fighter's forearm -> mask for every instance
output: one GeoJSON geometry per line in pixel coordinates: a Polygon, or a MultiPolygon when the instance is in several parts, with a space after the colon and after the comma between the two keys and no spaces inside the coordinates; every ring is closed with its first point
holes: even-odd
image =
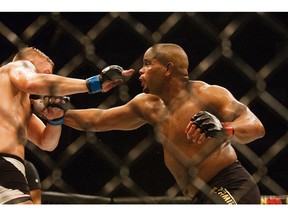
{"type": "Polygon", "coordinates": [[[86,80],[58,76],[49,74],[51,75],[39,75],[30,81],[28,85],[27,86],[27,90],[30,94],[41,95],[50,95],[59,96],[75,94],[88,92],[87,83],[86,85],[86,80]]]}
{"type": "Polygon", "coordinates": [[[127,108],[121,107],[117,107],[104,110],[100,109],[93,108],[87,109],[68,110],[65,115],[64,124],[75,129],[85,131],[100,131],[123,130],[132,130],[138,128],[146,123],[144,120],[128,108],[127,108]]]}
{"type": "Polygon", "coordinates": [[[47,123],[46,127],[41,136],[39,142],[38,147],[46,151],[52,151],[56,148],[59,143],[59,140],[61,135],[62,127],[61,125],[57,126],[51,125],[48,123],[47,123]]]}
{"type": "Polygon", "coordinates": [[[246,144],[264,136],[265,134],[265,130],[261,122],[255,117],[251,116],[252,117],[240,117],[234,120],[231,124],[233,128],[234,132],[234,134],[232,138],[232,142],[242,144],[246,144]]]}
{"type": "Polygon", "coordinates": [[[91,113],[87,110],[69,110],[65,113],[64,124],[66,125],[77,130],[86,131],[86,130],[88,131],[93,130],[92,124],[93,120],[96,121],[90,115],[91,113]]]}
{"type": "Polygon", "coordinates": [[[30,78],[25,77],[26,85],[26,91],[31,94],[42,95],[48,95],[59,96],[75,94],[88,92],[92,94],[100,92],[107,92],[112,88],[121,84],[124,82],[123,77],[126,76],[130,76],[134,71],[133,69],[125,70],[121,67],[116,65],[112,65],[103,69],[101,73],[97,75],[92,76],[84,80],[84,79],[69,78],[51,74],[38,74],[30,78]]]}

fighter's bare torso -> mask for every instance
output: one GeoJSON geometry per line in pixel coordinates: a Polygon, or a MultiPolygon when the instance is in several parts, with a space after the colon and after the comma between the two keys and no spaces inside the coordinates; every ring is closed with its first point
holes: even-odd
{"type": "Polygon", "coordinates": [[[0,84],[1,88],[0,95],[2,102],[0,106],[0,119],[1,123],[0,132],[0,153],[6,153],[16,155],[23,159],[24,156],[24,146],[27,140],[27,129],[26,131],[28,121],[31,116],[30,105],[29,94],[23,92],[17,89],[10,81],[8,72],[14,68],[10,64],[0,68],[0,84]],[[29,113],[29,115],[26,114],[29,113]]]}
{"type": "Polygon", "coordinates": [[[223,169],[235,161],[237,157],[232,147],[228,141],[207,138],[203,144],[194,143],[186,137],[185,129],[190,121],[192,116],[202,110],[210,111],[213,109],[208,106],[203,106],[203,102],[204,98],[198,98],[197,96],[199,89],[202,85],[200,82],[199,85],[194,84],[192,91],[183,91],[168,104],[165,104],[159,97],[149,94],[141,94],[142,101],[146,101],[142,113],[147,121],[154,126],[155,134],[157,139],[163,146],[165,163],[175,178],[182,191],[186,196],[193,197],[198,190],[193,186],[194,174],[206,182],[213,178],[218,173],[223,169]],[[195,156],[197,152],[197,158],[195,156]]]}

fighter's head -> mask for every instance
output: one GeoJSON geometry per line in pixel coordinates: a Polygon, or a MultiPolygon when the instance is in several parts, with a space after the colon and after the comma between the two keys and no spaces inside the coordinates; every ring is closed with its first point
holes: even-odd
{"type": "Polygon", "coordinates": [[[139,72],[141,76],[140,77],[141,84],[145,93],[153,92],[159,90],[163,81],[164,83],[167,78],[171,78],[171,76],[188,76],[188,67],[189,63],[187,55],[183,49],[179,46],[175,44],[167,43],[161,43],[163,44],[158,44],[151,47],[145,52],[143,59],[143,65],[139,72]]]}
{"type": "Polygon", "coordinates": [[[48,56],[38,49],[34,47],[27,47],[23,48],[14,56],[13,61],[23,60],[27,60],[31,62],[36,68],[38,73],[50,73],[50,75],[53,71],[54,63],[48,56]]]}

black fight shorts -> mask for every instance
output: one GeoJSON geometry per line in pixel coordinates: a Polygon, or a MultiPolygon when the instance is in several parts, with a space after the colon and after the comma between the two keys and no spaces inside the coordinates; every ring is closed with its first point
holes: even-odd
{"type": "Polygon", "coordinates": [[[25,172],[24,161],[20,158],[14,155],[4,154],[0,153],[0,204],[15,204],[31,200],[28,184],[25,176],[25,172]]]}
{"type": "Polygon", "coordinates": [[[218,174],[210,181],[208,183],[209,192],[205,193],[200,191],[192,200],[192,204],[260,204],[261,200],[261,197],[259,189],[256,183],[253,178],[248,172],[241,164],[238,160],[232,164],[223,170],[218,174]]]}

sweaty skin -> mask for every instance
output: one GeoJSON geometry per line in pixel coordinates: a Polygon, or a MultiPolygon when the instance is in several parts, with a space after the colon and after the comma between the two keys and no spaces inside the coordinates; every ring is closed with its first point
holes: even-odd
{"type": "Polygon", "coordinates": [[[248,107],[236,100],[228,90],[222,87],[208,84],[201,81],[190,81],[188,78],[188,58],[184,51],[178,46],[174,44],[158,44],[148,49],[144,55],[143,62],[143,67],[139,70],[140,75],[139,79],[144,92],[138,95],[124,105],[104,110],[98,109],[67,110],[64,124],[79,130],[99,131],[118,130],[132,130],[138,128],[147,123],[153,126],[156,138],[163,146],[165,164],[174,176],[184,195],[191,198],[197,193],[198,189],[194,181],[198,179],[208,182],[219,172],[237,160],[236,153],[231,145],[231,141],[234,143],[245,144],[250,142],[263,136],[265,132],[263,126],[257,117],[250,111],[248,107]],[[210,112],[214,115],[222,122],[231,122],[234,129],[234,135],[230,141],[225,135],[214,138],[206,137],[196,128],[191,121],[191,117],[202,110],[210,112]]]}
{"type": "MultiPolygon", "coordinates": [[[[26,47],[18,52],[15,56],[12,62],[5,65],[0,68],[0,84],[1,88],[0,95],[2,102],[0,105],[0,153],[19,157],[24,160],[25,143],[29,140],[43,150],[49,151],[53,151],[57,146],[60,138],[62,127],[61,125],[52,125],[48,122],[46,126],[36,115],[32,114],[30,96],[30,94],[39,95],[60,96],[88,92],[86,80],[64,77],[52,74],[54,64],[51,59],[39,50],[32,47],[26,47]]],[[[62,117],[64,113],[63,109],[49,107],[44,110],[43,113],[46,120],[52,120],[62,117]]],[[[112,82],[107,81],[106,83],[102,83],[102,91],[106,92],[116,85],[112,82]]],[[[128,76],[132,74],[134,70],[130,69],[122,72],[122,75],[128,76]]],[[[31,200],[23,203],[31,203],[31,200]]]]}
{"type": "MultiPolygon", "coordinates": [[[[43,150],[51,151],[55,149],[58,143],[61,133],[61,126],[55,126],[48,124],[45,126],[41,120],[36,115],[32,114],[31,107],[31,102],[29,98],[30,94],[39,95],[47,95],[60,96],[88,92],[86,80],[64,77],[52,74],[54,64],[47,56],[37,49],[29,48],[24,51],[19,53],[14,57],[13,62],[7,64],[0,68],[0,83],[1,89],[0,93],[3,103],[0,104],[0,153],[6,153],[14,155],[24,159],[24,146],[28,139],[43,150]]],[[[46,114],[45,118],[50,120],[63,116],[63,110],[56,108],[48,108],[44,110],[46,114]]],[[[108,81],[103,88],[103,92],[109,91],[114,85],[108,81]]],[[[122,74],[125,76],[129,76],[134,72],[133,68],[129,70],[124,70],[122,74]]]]}
{"type": "MultiPolygon", "coordinates": [[[[1,88],[0,95],[3,101],[0,105],[0,119],[1,123],[0,130],[0,152],[15,155],[23,159],[24,159],[24,147],[28,139],[39,147],[44,150],[51,151],[57,146],[61,132],[61,126],[56,127],[48,124],[46,128],[41,120],[32,113],[30,105],[29,95],[32,94],[49,95],[52,93],[62,95],[69,93],[82,92],[87,91],[85,80],[68,79],[64,81],[66,78],[58,76],[52,74],[53,66],[46,58],[40,55],[30,53],[22,60],[14,61],[5,65],[0,68],[0,84],[1,88]],[[78,85],[73,91],[70,85],[74,86],[78,85]],[[63,90],[59,90],[60,86],[63,90]]],[[[63,110],[53,108],[54,112],[47,116],[47,119],[57,118],[63,116],[63,110]]]]}

